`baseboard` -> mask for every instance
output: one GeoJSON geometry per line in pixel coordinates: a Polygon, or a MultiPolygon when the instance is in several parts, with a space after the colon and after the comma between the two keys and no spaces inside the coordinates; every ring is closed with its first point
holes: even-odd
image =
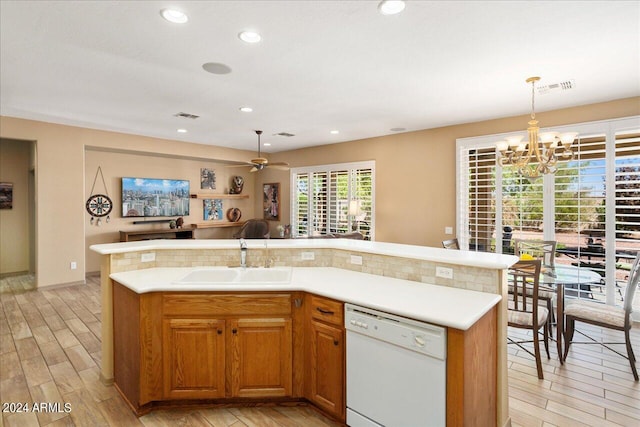
{"type": "Polygon", "coordinates": [[[0,273],[0,279],[4,279],[4,278],[20,276],[28,275],[30,274],[29,271],[19,271],[17,272],[12,272],[4,273],[0,273]]]}

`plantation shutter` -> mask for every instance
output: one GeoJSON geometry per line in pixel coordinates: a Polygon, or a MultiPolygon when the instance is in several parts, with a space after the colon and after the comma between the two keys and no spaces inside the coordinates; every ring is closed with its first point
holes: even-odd
{"type": "Polygon", "coordinates": [[[310,210],[309,187],[309,173],[301,173],[294,176],[294,197],[297,202],[292,204],[292,216],[294,219],[292,229],[293,234],[299,236],[308,236],[308,223],[310,210]]]}
{"type": "Polygon", "coordinates": [[[347,232],[348,222],[349,192],[350,185],[349,180],[349,170],[331,171],[331,180],[330,184],[331,188],[330,208],[330,218],[329,233],[342,233],[347,232]]]}
{"type": "Polygon", "coordinates": [[[292,171],[292,184],[296,190],[292,192],[292,221],[296,236],[314,236],[337,233],[346,233],[356,230],[361,232],[365,239],[372,240],[374,228],[374,162],[364,162],[351,164],[321,166],[306,168],[299,168],[292,171]]]}
{"type": "Polygon", "coordinates": [[[353,174],[353,183],[352,187],[356,193],[351,196],[356,202],[355,224],[352,224],[352,228],[355,228],[363,234],[368,239],[373,230],[373,172],[371,168],[363,168],[361,169],[356,169],[353,174]]]}
{"type": "Polygon", "coordinates": [[[493,240],[495,235],[494,224],[496,216],[495,191],[496,183],[496,155],[494,147],[486,147],[480,148],[474,147],[462,150],[461,157],[462,162],[459,171],[459,196],[460,212],[458,231],[458,238],[463,247],[468,247],[469,250],[484,251],[493,251],[493,240]]]}
{"type": "Polygon", "coordinates": [[[314,172],[312,175],[312,220],[311,227],[309,231],[309,235],[313,236],[327,233],[328,225],[328,219],[330,215],[327,202],[330,197],[330,192],[328,191],[327,174],[326,172],[314,172]]]}
{"type": "MultiPolygon", "coordinates": [[[[616,274],[615,281],[617,285],[624,285],[628,276],[628,271],[633,257],[640,249],[640,129],[633,132],[618,133],[615,137],[615,168],[614,172],[615,180],[615,232],[616,274]]],[[[622,288],[615,296],[619,302],[624,292],[622,288]]]]}

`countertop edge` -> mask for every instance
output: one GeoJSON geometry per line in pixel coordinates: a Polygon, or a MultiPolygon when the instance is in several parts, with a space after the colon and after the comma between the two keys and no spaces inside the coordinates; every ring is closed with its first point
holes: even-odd
{"type": "Polygon", "coordinates": [[[292,275],[291,284],[250,285],[246,284],[204,285],[183,285],[179,288],[171,282],[194,269],[189,267],[155,268],[110,274],[110,278],[139,294],[155,292],[255,292],[283,291],[290,292],[302,291],[422,321],[460,330],[467,330],[501,301],[500,295],[373,275],[330,267],[292,267],[292,275]],[[339,277],[349,284],[337,286],[335,281],[339,277]],[[443,307],[454,307],[453,311],[443,307]],[[150,281],[155,282],[151,285],[146,284],[150,281]],[[417,302],[423,300],[422,305],[417,302]]]}
{"type": "MultiPolygon", "coordinates": [[[[507,255],[483,252],[467,251],[394,243],[362,241],[347,239],[252,239],[247,241],[249,249],[264,249],[266,243],[270,249],[333,249],[397,257],[491,269],[505,269],[517,262],[518,258],[512,255],[507,255]]],[[[179,239],[167,240],[160,239],[131,242],[100,244],[91,245],[90,250],[105,255],[142,251],[163,250],[206,249],[238,249],[238,239],[208,239],[186,240],[179,239]]]]}

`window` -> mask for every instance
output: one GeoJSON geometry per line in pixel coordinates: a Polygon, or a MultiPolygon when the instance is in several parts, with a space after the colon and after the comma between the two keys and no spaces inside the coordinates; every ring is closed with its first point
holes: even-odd
{"type": "Polygon", "coordinates": [[[574,158],[567,162],[560,162],[556,174],[547,175],[531,181],[518,175],[511,167],[496,167],[495,142],[503,138],[503,134],[457,140],[458,238],[462,247],[472,250],[505,253],[512,252],[514,238],[556,240],[558,244],[556,263],[579,265],[597,272],[602,278],[601,284],[579,290],[574,294],[581,298],[591,298],[609,303],[620,302],[622,295],[620,285],[625,283],[630,261],[640,248],[640,117],[589,123],[566,127],[580,132],[580,137],[572,147],[574,158]],[[565,254],[572,251],[578,256],[570,257],[565,254]]]}
{"type": "Polygon", "coordinates": [[[373,240],[374,228],[374,197],[375,161],[298,168],[292,169],[292,228],[295,236],[314,236],[337,233],[345,233],[353,231],[360,231],[367,240],[373,240]]]}

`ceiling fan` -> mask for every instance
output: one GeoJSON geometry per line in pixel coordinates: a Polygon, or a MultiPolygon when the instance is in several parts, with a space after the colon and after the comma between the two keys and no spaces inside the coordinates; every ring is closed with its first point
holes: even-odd
{"type": "Polygon", "coordinates": [[[246,164],[232,165],[235,166],[252,166],[249,172],[254,172],[262,170],[266,167],[270,167],[275,169],[284,170],[289,170],[289,164],[285,162],[279,162],[269,163],[268,159],[261,157],[261,151],[260,136],[263,132],[260,130],[255,130],[255,132],[258,136],[258,157],[250,160],[250,162],[246,162],[246,164]]]}

